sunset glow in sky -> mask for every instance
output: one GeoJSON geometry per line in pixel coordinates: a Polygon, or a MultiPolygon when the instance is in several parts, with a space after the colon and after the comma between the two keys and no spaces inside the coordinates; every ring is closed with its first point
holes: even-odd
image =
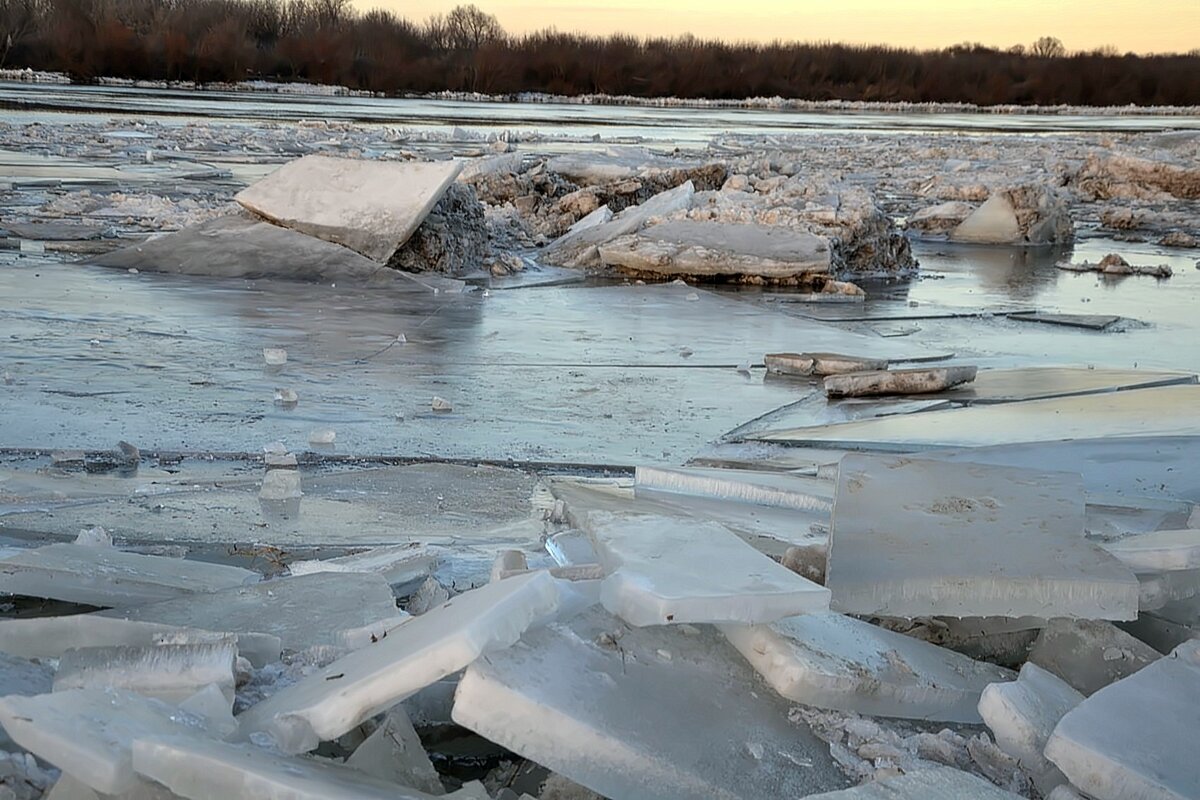
{"type": "MultiPolygon", "coordinates": [[[[767,41],[772,39],[880,44],[921,48],[938,48],[966,41],[1005,47],[1047,35],[1059,37],[1070,51],[1114,45],[1122,52],[1184,52],[1200,47],[1200,0],[676,0],[586,0],[574,4],[563,0],[474,0],[481,9],[496,15],[507,30],[517,33],[546,28],[601,34],[625,32],[640,36],[671,36],[689,32],[703,38],[767,41]]],[[[358,8],[384,7],[415,20],[458,6],[461,0],[354,0],[358,8]]]]}

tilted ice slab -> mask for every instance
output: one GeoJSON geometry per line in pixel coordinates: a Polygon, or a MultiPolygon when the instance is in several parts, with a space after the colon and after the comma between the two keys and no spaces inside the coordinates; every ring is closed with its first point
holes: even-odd
{"type": "Polygon", "coordinates": [[[1067,777],[1074,786],[1096,800],[1195,800],[1200,786],[1200,759],[1196,759],[1196,734],[1200,724],[1200,642],[1192,641],[1181,645],[1170,654],[1129,677],[1103,688],[1066,714],[1055,729],[1046,746],[1045,754],[1067,777]]]}
{"type": "Polygon", "coordinates": [[[361,552],[330,559],[297,561],[290,564],[289,569],[292,575],[305,575],[320,572],[352,572],[375,573],[384,577],[390,585],[402,585],[426,577],[437,565],[437,556],[423,548],[415,548],[410,545],[396,545],[375,548],[361,552]]]}
{"type": "Polygon", "coordinates": [[[95,613],[55,617],[0,620],[0,651],[30,658],[60,658],[68,649],[118,646],[141,647],[152,646],[168,638],[173,641],[212,642],[232,637],[237,641],[238,653],[260,667],[279,658],[281,647],[279,636],[252,632],[227,633],[105,617],[95,613]]]}
{"type": "Polygon", "coordinates": [[[41,597],[99,606],[128,606],[154,602],[192,594],[212,592],[261,580],[259,574],[242,568],[166,557],[123,552],[114,548],[85,546],[73,544],[53,544],[17,553],[0,561],[0,592],[41,597]]]}
{"type": "Polygon", "coordinates": [[[827,480],[784,473],[706,468],[675,468],[638,466],[635,475],[635,492],[642,493],[646,491],[674,493],[809,511],[828,512],[832,511],[833,484],[827,480]]]}
{"type": "Polygon", "coordinates": [[[964,771],[948,767],[939,767],[875,781],[849,789],[809,796],[808,800],[1014,800],[1021,796],[1001,789],[983,779],[964,771]]]}
{"type": "Polygon", "coordinates": [[[719,622],[750,623],[767,622],[798,614],[828,610],[830,591],[786,569],[758,551],[723,526],[712,522],[665,516],[590,513],[584,525],[609,576],[602,580],[600,598],[605,607],[632,625],[641,626],[675,623],[719,622]]]}
{"type": "Polygon", "coordinates": [[[407,714],[400,705],[389,710],[379,727],[362,742],[346,760],[346,765],[369,775],[436,795],[444,794],[442,783],[407,714]]]}
{"type": "Polygon", "coordinates": [[[211,684],[217,686],[232,706],[234,696],[236,645],[232,639],[223,643],[193,644],[174,644],[144,647],[105,647],[68,650],[61,659],[54,681],[54,691],[93,688],[112,688],[125,689],[172,703],[179,703],[211,684]]]}
{"type": "Polygon", "coordinates": [[[802,722],[789,722],[790,703],[762,688],[756,675],[712,629],[689,630],[674,626],[629,629],[609,614],[594,608],[570,621],[530,631],[518,646],[492,654],[470,666],[460,682],[453,711],[453,721],[606,797],[646,800],[719,800],[797,797],[846,786],[846,779],[833,763],[827,747],[802,722]]]}
{"type": "Polygon", "coordinates": [[[1139,584],[1127,567],[1084,537],[1084,504],[1081,480],[1078,475],[896,457],[849,454],[841,460],[830,537],[826,585],[832,592],[832,608],[846,613],[903,617],[942,616],[1072,617],[1127,620],[1136,618],[1139,584]]]}
{"type": "Polygon", "coordinates": [[[822,376],[864,371],[887,370],[889,360],[828,353],[774,353],[764,355],[764,364],[769,373],[800,376],[822,376]]]}
{"type": "Polygon", "coordinates": [[[760,276],[770,278],[786,278],[809,274],[824,274],[830,271],[831,257],[829,241],[823,236],[776,226],[685,220],[671,220],[644,228],[640,232],[619,237],[599,247],[600,260],[605,265],[636,273],[646,273],[667,276],[683,275],[705,277],[738,276],[760,276]]]}
{"type": "Polygon", "coordinates": [[[1159,659],[1160,653],[1126,632],[1103,620],[1083,620],[1051,619],[1047,623],[1035,641],[1028,657],[1030,662],[1052,673],[1084,695],[1091,695],[1103,687],[1132,674],[1159,659]]]}
{"type": "Polygon", "coordinates": [[[1065,714],[1084,700],[1084,696],[1056,676],[1032,663],[1025,663],[1015,682],[992,684],[983,691],[978,704],[979,713],[992,732],[997,745],[1006,753],[1017,759],[1033,779],[1040,792],[1047,794],[1056,786],[1066,782],[1065,777],[1043,754],[1046,743],[1058,722],[1065,714]]]}
{"type": "Polygon", "coordinates": [[[279,637],[285,649],[300,650],[316,645],[350,646],[347,637],[365,628],[378,629],[376,635],[402,622],[406,616],[396,608],[395,598],[386,580],[376,575],[324,572],[316,574],[283,578],[185,599],[101,612],[98,615],[172,625],[239,632],[263,632],[279,637]]]}
{"type": "Polygon", "coordinates": [[[512,645],[531,625],[549,618],[557,610],[561,594],[555,579],[545,572],[535,572],[492,583],[457,596],[447,603],[410,620],[377,643],[355,651],[245,711],[239,718],[243,737],[259,731],[269,732],[283,752],[298,753],[313,749],[323,740],[335,739],[369,717],[393,705],[422,688],[467,666],[483,653],[512,645]]]}
{"type": "Polygon", "coordinates": [[[1200,530],[1194,529],[1157,531],[1128,537],[1118,540],[1104,543],[1103,547],[1136,572],[1150,572],[1200,569],[1200,530]]]}
{"type": "Polygon", "coordinates": [[[425,162],[380,162],[311,155],[289,163],[237,194],[234,199],[245,208],[280,225],[344,246],[378,262],[386,262],[399,247],[404,244],[433,208],[463,167],[459,161],[425,162]]]}
{"type": "Polygon", "coordinates": [[[952,366],[845,373],[824,377],[823,386],[827,397],[851,397],[923,394],[940,392],[974,380],[978,371],[975,366],[952,366]]]}
{"type": "Polygon", "coordinates": [[[608,221],[566,234],[553,241],[539,252],[539,260],[544,263],[557,266],[587,268],[600,266],[599,246],[619,237],[638,231],[655,218],[662,217],[690,208],[694,197],[694,184],[689,180],[679,186],[653,196],[640,205],[627,208],[608,221]]]}
{"type": "Polygon", "coordinates": [[[780,620],[771,624],[751,626],[721,625],[720,631],[781,696],[811,706],[881,716],[973,723],[981,721],[977,709],[980,693],[992,682],[1011,680],[1014,674],[1004,668],[973,660],[955,652],[839,614],[815,613],[780,620]]]}
{"type": "Polygon", "coordinates": [[[179,735],[209,739],[213,733],[206,718],[168,704],[127,691],[112,689],[78,689],[26,698],[14,696],[0,698],[0,723],[16,743],[99,792],[117,794],[131,789],[136,782],[131,753],[133,740],[149,736],[179,735]]]}
{"type": "Polygon", "coordinates": [[[336,763],[282,756],[252,745],[235,745],[217,741],[163,736],[144,736],[133,743],[133,764],[138,773],[167,787],[180,796],[201,800],[209,798],[271,800],[425,800],[434,796],[368,775],[360,771],[336,763]]]}

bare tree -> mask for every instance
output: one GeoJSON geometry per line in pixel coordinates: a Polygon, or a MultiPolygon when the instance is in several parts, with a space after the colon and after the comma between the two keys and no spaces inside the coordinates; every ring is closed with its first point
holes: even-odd
{"type": "Polygon", "coordinates": [[[504,31],[496,17],[483,11],[472,4],[457,6],[448,13],[445,20],[449,42],[453,49],[476,51],[485,44],[495,42],[504,38],[504,31]]]}
{"type": "Polygon", "coordinates": [[[1053,58],[1062,57],[1066,55],[1066,50],[1064,45],[1061,40],[1055,37],[1045,36],[1036,40],[1030,47],[1030,54],[1036,57],[1053,58]]]}

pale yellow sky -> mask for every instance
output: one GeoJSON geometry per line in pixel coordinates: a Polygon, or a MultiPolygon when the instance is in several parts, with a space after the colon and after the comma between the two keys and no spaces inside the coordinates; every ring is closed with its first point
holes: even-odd
{"type": "MultiPolygon", "coordinates": [[[[1070,51],[1112,44],[1123,52],[1185,52],[1200,47],[1200,0],[675,0],[594,0],[572,3],[562,0],[474,0],[480,8],[496,15],[507,30],[518,33],[546,28],[602,34],[625,31],[639,36],[691,33],[703,38],[767,41],[773,39],[887,44],[921,48],[938,48],[966,41],[1005,47],[1047,35],[1058,36],[1070,51]]],[[[461,0],[354,0],[358,8],[384,7],[415,20],[453,8],[461,0]]]]}

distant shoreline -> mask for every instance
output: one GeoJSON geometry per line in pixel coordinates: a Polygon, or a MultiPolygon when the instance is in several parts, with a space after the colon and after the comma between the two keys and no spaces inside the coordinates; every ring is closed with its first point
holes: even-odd
{"type": "Polygon", "coordinates": [[[968,103],[825,100],[773,97],[757,97],[742,99],[714,99],[593,94],[569,96],[536,92],[501,94],[449,91],[426,93],[391,94],[352,89],[344,86],[255,80],[234,83],[216,82],[201,84],[187,81],[141,80],[107,77],[88,82],[76,82],[64,73],[9,68],[0,70],[0,81],[54,85],[75,85],[163,90],[250,93],[319,97],[387,98],[457,102],[530,104],[695,109],[738,109],[788,112],[922,114],[944,113],[994,115],[1065,116],[1200,116],[1200,106],[1139,106],[1020,105],[1012,104],[985,106],[968,103]]]}

